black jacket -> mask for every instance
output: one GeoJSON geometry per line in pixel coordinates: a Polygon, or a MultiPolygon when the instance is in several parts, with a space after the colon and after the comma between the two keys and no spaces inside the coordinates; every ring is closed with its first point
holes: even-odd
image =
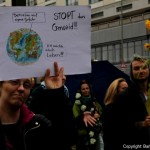
{"type": "Polygon", "coordinates": [[[30,100],[28,103],[29,108],[35,113],[41,114],[45,116],[51,121],[52,125],[52,131],[54,143],[56,143],[55,148],[53,149],[57,149],[70,150],[70,148],[75,142],[75,136],[76,136],[73,120],[72,107],[68,99],[66,99],[66,96],[64,92],[64,87],[61,88],[56,90],[51,89],[53,90],[44,89],[42,86],[38,86],[31,94],[30,100]]]}
{"type": "Polygon", "coordinates": [[[144,149],[143,145],[149,145],[150,143],[149,129],[148,127],[144,128],[140,127],[137,122],[144,121],[146,116],[148,115],[147,112],[144,102],[144,97],[142,93],[141,94],[133,83],[124,93],[120,94],[115,102],[106,106],[103,111],[102,122],[103,120],[103,126],[104,142],[105,150],[122,150],[127,148],[127,146],[139,146],[138,150],[139,149],[144,149]]]}
{"type": "MultiPolygon", "coordinates": [[[[21,149],[22,150],[30,150],[37,149],[41,150],[46,149],[52,149],[54,145],[53,146],[52,140],[53,142],[53,137],[51,133],[52,126],[51,122],[44,117],[44,116],[36,114],[36,115],[30,111],[29,110],[24,104],[21,108],[21,111],[20,118],[17,124],[18,130],[21,134],[20,135],[20,139],[15,139],[15,141],[22,143],[20,147],[21,149]]],[[[5,125],[0,124],[0,149],[3,150],[7,150],[6,144],[7,146],[9,143],[5,138],[6,134],[4,134],[5,132],[4,127],[5,125]]],[[[18,137],[14,134],[18,134],[14,132],[13,132],[11,133],[10,134],[14,137],[18,137]]],[[[18,150],[20,149],[16,149],[14,150],[18,150]]],[[[14,142],[13,145],[14,147],[14,142]]]]}

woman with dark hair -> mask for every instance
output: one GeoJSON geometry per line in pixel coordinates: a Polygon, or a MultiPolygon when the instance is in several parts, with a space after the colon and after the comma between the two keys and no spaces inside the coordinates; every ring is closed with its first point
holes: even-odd
{"type": "Polygon", "coordinates": [[[102,129],[100,118],[102,112],[102,108],[92,93],[91,87],[89,83],[85,80],[83,80],[80,84],[79,90],[76,94],[76,99],[73,106],[73,113],[75,120],[77,131],[77,140],[76,149],[79,150],[100,150],[100,133],[102,129]]]}

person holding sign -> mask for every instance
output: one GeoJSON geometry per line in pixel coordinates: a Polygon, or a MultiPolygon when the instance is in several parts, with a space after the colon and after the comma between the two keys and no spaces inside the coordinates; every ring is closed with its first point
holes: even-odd
{"type": "MultiPolygon", "coordinates": [[[[118,95],[114,103],[113,102],[113,107],[108,107],[110,108],[106,111],[108,112],[104,111],[105,115],[105,121],[103,118],[103,126],[107,132],[110,136],[107,136],[107,138],[113,137],[109,140],[109,144],[105,145],[105,141],[104,139],[104,144],[105,150],[115,150],[119,149],[120,150],[127,149],[132,146],[132,149],[147,149],[150,143],[150,115],[147,108],[146,103],[150,100],[148,95],[150,80],[150,70],[148,64],[146,64],[147,59],[144,58],[140,56],[134,56],[133,60],[131,61],[130,68],[130,72],[131,82],[126,90],[118,95]],[[107,117],[106,119],[106,114],[107,112],[107,117]]],[[[104,136],[106,139],[105,135],[105,131],[104,136]]]]}
{"type": "Polygon", "coordinates": [[[43,97],[43,102],[48,99],[53,107],[53,113],[52,120],[48,120],[47,118],[42,115],[38,114],[34,114],[33,112],[29,110],[25,103],[29,96],[32,84],[31,78],[10,80],[4,81],[0,81],[0,150],[32,150],[36,149],[41,150],[46,150],[46,149],[50,150],[61,148],[62,144],[61,141],[62,141],[61,137],[62,127],[59,123],[63,124],[64,118],[64,110],[66,106],[64,98],[64,92],[62,79],[64,70],[63,67],[59,68],[57,62],[54,63],[55,76],[51,76],[51,70],[47,68],[44,78],[45,83],[47,88],[44,92],[43,97]],[[57,138],[58,144],[54,143],[57,138]],[[59,137],[58,135],[59,132],[59,137]]]}

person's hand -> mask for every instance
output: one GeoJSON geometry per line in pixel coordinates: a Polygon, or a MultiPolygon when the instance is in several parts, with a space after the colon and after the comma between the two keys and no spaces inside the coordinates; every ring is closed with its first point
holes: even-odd
{"type": "Polygon", "coordinates": [[[95,125],[96,121],[96,119],[95,118],[91,116],[91,112],[87,111],[86,110],[83,114],[83,120],[87,128],[88,124],[93,127],[95,125]]]}
{"type": "Polygon", "coordinates": [[[95,119],[99,119],[100,117],[100,115],[96,112],[95,114],[94,112],[94,117],[95,119]]]}
{"type": "Polygon", "coordinates": [[[150,126],[150,116],[146,116],[144,123],[144,126],[147,126],[145,127],[150,126]]]}
{"type": "Polygon", "coordinates": [[[50,75],[51,72],[50,69],[47,69],[44,77],[44,81],[46,86],[46,89],[55,89],[59,88],[63,86],[63,79],[62,81],[64,74],[64,69],[62,66],[60,69],[57,62],[54,62],[54,71],[55,75],[53,76],[50,75]]]}
{"type": "Polygon", "coordinates": [[[136,125],[140,127],[149,127],[150,125],[150,116],[146,116],[145,120],[143,121],[137,122],[136,125]]]}

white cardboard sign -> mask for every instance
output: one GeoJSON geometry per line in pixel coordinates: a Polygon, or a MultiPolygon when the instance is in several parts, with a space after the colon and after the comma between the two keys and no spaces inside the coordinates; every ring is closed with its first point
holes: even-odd
{"type": "Polygon", "coordinates": [[[53,6],[49,7],[41,6],[37,7],[0,7],[0,71],[0,81],[3,80],[32,77],[40,77],[44,75],[46,69],[50,68],[53,75],[53,64],[56,60],[61,68],[62,65],[65,69],[65,73],[66,75],[87,73],[91,72],[91,8],[88,6],[53,6]]]}

